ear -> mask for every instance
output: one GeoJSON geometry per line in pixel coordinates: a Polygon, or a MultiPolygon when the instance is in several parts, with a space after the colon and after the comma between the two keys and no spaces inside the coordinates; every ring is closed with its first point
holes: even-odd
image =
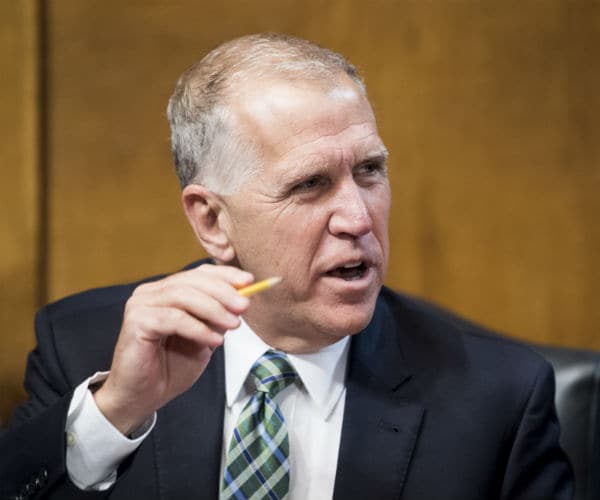
{"type": "Polygon", "coordinates": [[[189,184],[182,191],[182,203],[188,220],[194,231],[199,242],[210,255],[220,262],[229,262],[235,258],[235,251],[229,239],[226,229],[223,225],[224,219],[222,212],[223,206],[219,197],[214,193],[203,186],[195,184],[189,184]]]}

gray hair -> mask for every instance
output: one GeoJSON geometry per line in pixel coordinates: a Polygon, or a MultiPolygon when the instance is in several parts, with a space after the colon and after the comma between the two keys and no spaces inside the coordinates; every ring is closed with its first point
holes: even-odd
{"type": "Polygon", "coordinates": [[[171,145],[176,171],[182,188],[191,183],[201,184],[210,190],[223,195],[234,193],[258,169],[259,153],[252,139],[235,127],[235,116],[228,104],[228,98],[243,85],[257,81],[264,77],[276,76],[291,80],[311,81],[328,88],[337,85],[341,74],[345,73],[356,83],[362,93],[366,94],[364,84],[356,68],[341,55],[300,38],[279,34],[256,34],[235,39],[219,46],[190,68],[180,77],[168,104],[167,115],[171,129],[171,145]]]}

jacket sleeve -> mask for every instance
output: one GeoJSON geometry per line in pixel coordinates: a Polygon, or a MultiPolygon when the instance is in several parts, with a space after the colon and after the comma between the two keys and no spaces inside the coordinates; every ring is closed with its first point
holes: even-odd
{"type": "Polygon", "coordinates": [[[76,487],[69,479],[66,468],[66,452],[65,427],[67,414],[74,388],[67,379],[61,368],[61,364],[55,348],[52,326],[48,316],[48,308],[44,308],[37,314],[35,323],[37,343],[35,350],[29,355],[25,377],[25,386],[28,396],[28,401],[16,409],[8,428],[0,437],[0,499],[19,499],[40,498],[68,500],[72,498],[85,499],[105,498],[109,491],[97,492],[85,492],[76,487]]]}
{"type": "Polygon", "coordinates": [[[552,368],[548,363],[543,363],[539,371],[523,408],[521,418],[518,423],[504,478],[501,496],[502,500],[569,500],[573,498],[573,472],[568,459],[559,444],[560,429],[554,404],[555,383],[552,368]]]}

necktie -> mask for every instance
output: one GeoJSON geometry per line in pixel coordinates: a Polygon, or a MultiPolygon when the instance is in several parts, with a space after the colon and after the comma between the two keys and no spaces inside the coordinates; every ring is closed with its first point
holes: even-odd
{"type": "Polygon", "coordinates": [[[281,500],[287,498],[289,490],[289,442],[287,430],[283,416],[274,398],[276,394],[293,382],[297,376],[284,353],[270,350],[255,362],[250,372],[256,382],[256,391],[243,409],[233,432],[232,440],[228,451],[221,493],[221,500],[260,500],[264,499],[281,500]]]}

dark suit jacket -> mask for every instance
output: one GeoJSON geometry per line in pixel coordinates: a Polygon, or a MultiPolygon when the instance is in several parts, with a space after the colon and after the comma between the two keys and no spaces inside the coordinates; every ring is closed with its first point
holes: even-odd
{"type": "MultiPolygon", "coordinates": [[[[558,444],[559,430],[553,403],[554,383],[551,366],[525,347],[489,334],[433,306],[383,288],[372,321],[365,330],[352,338],[347,379],[347,392],[334,499],[475,500],[547,500],[572,498],[571,469],[558,444]]],[[[37,346],[30,356],[25,379],[30,400],[16,411],[11,429],[0,438],[0,495],[24,493],[36,498],[68,499],[73,498],[150,499],[218,499],[224,401],[224,367],[222,350],[217,348],[205,373],[191,389],[158,411],[158,424],[136,453],[122,464],[116,485],[107,492],[81,492],[69,481],[65,468],[65,419],[73,389],[95,370],[108,370],[125,303],[136,285],[125,285],[89,291],[47,306],[36,317],[37,346]]]]}

